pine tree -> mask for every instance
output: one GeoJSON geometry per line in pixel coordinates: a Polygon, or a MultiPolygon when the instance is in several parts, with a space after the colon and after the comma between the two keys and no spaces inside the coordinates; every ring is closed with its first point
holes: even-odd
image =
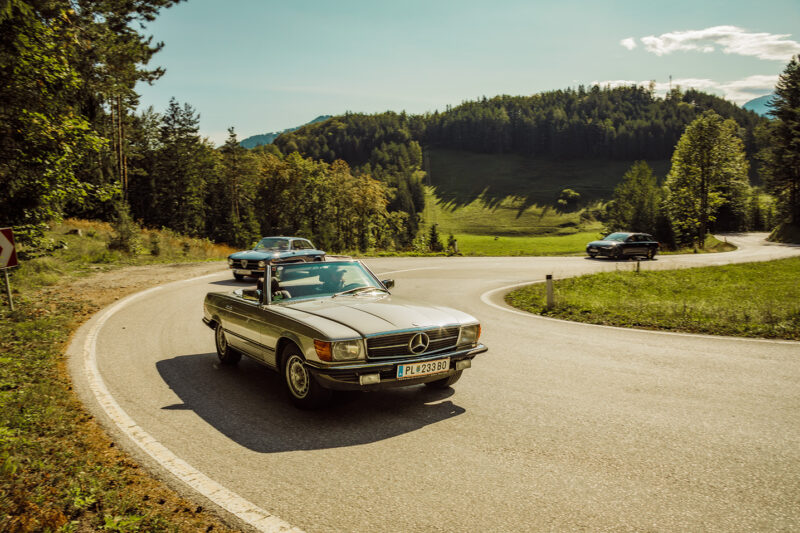
{"type": "Polygon", "coordinates": [[[438,230],[438,224],[432,224],[429,232],[428,239],[428,246],[430,251],[435,252],[440,252],[444,250],[444,247],[441,241],[440,236],[438,230]]]}
{"type": "Polygon", "coordinates": [[[181,105],[173,98],[170,102],[167,112],[163,115],[160,130],[160,147],[155,155],[156,159],[153,170],[153,190],[154,200],[152,221],[155,225],[167,227],[188,235],[203,235],[205,227],[205,214],[206,180],[214,171],[214,156],[211,148],[202,142],[198,133],[199,125],[199,117],[189,104],[181,105]]]}
{"type": "Polygon", "coordinates": [[[763,155],[766,163],[762,169],[765,180],[773,194],[778,198],[781,212],[787,222],[795,226],[800,226],[800,56],[795,56],[789,63],[780,77],[775,90],[776,97],[771,101],[772,113],[776,120],[771,130],[771,142],[763,155]]]}

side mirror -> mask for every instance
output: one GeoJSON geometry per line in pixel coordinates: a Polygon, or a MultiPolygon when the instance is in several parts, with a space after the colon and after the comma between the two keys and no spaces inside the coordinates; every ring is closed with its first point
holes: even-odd
{"type": "Polygon", "coordinates": [[[390,289],[394,287],[395,285],[395,281],[392,279],[387,279],[385,280],[381,280],[381,283],[388,289],[390,289]]]}

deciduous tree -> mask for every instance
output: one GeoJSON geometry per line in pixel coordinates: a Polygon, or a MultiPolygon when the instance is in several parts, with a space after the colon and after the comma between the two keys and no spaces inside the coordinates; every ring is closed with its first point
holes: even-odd
{"type": "Polygon", "coordinates": [[[667,192],[666,205],[679,240],[685,244],[695,242],[702,247],[709,229],[719,208],[728,201],[724,191],[734,189],[735,182],[746,182],[748,168],[742,141],[737,135],[738,127],[735,121],[724,119],[713,111],[707,111],[688,126],[679,141],[672,158],[672,166],[666,181],[667,192]]]}

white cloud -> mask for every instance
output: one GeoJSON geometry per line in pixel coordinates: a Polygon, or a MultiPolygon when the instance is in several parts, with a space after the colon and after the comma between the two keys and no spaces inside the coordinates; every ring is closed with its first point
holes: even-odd
{"type": "MultiPolygon", "coordinates": [[[[759,59],[787,61],[795,54],[800,54],[800,43],[787,39],[791,34],[752,33],[735,26],[716,26],[707,29],[669,32],[658,36],[649,35],[640,39],[646,50],[660,56],[677,51],[697,51],[708,53],[715,51],[717,45],[722,48],[723,53],[757,57],[759,59]]],[[[623,40],[620,44],[631,50],[631,38],[623,40]]]]}
{"type": "Polygon", "coordinates": [[[620,41],[620,45],[621,45],[629,50],[633,50],[638,45],[633,37],[629,37],[620,41]]]}
{"type": "MultiPolygon", "coordinates": [[[[680,86],[682,90],[693,89],[720,95],[728,100],[741,105],[752,99],[772,92],[778,80],[778,75],[754,75],[743,79],[726,82],[718,82],[710,79],[700,78],[689,78],[673,79],[671,83],[673,88],[680,86]]],[[[591,83],[595,85],[616,87],[623,86],[639,86],[648,87],[651,81],[619,80],[607,80],[591,83]]],[[[656,95],[665,95],[670,87],[670,82],[656,82],[654,87],[656,95]]]]}

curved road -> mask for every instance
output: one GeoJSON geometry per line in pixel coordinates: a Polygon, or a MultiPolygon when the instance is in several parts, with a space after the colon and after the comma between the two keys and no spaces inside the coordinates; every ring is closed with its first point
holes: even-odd
{"type": "MultiPolygon", "coordinates": [[[[563,530],[755,531],[800,529],[800,343],[672,334],[584,325],[547,319],[511,310],[502,302],[503,288],[524,282],[633,267],[635,263],[581,258],[385,258],[366,260],[373,270],[397,281],[393,294],[460,308],[480,318],[489,352],[479,357],[452,390],[433,392],[423,387],[338,397],[333,408],[311,413],[295,410],[282,395],[278,376],[246,359],[233,369],[216,365],[212,331],[201,324],[201,304],[206,291],[238,288],[228,272],[166,286],[133,299],[83,326],[70,348],[72,373],[84,400],[130,452],[162,472],[123,432],[144,435],[190,469],[186,474],[274,516],[258,526],[272,532],[290,526],[310,532],[377,531],[500,531],[563,530]],[[131,420],[108,420],[109,403],[118,406],[131,420]],[[96,358],[96,374],[83,363],[90,350],[96,358]]],[[[641,268],[677,268],[800,256],[800,248],[766,244],[761,235],[728,236],[741,249],[725,254],[661,256],[641,268]]]]}

